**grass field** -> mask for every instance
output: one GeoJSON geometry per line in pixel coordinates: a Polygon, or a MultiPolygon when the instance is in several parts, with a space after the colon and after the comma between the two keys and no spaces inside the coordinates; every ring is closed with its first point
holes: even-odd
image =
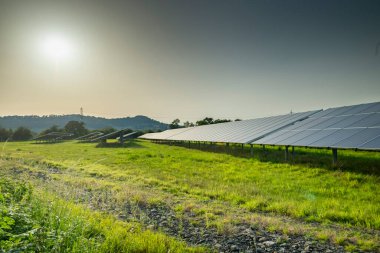
{"type": "MultiPolygon", "coordinates": [[[[31,183],[36,190],[32,196],[35,200],[30,208],[40,205],[42,210],[48,208],[49,198],[57,199],[54,209],[75,224],[83,222],[96,228],[102,236],[103,245],[94,245],[85,235],[87,231],[74,231],[82,236],[74,236],[78,241],[83,239],[86,243],[73,241],[73,245],[103,248],[107,250],[113,245],[123,241],[123,238],[113,236],[118,227],[133,226],[125,221],[119,221],[114,218],[125,201],[149,205],[167,205],[179,214],[190,211],[206,220],[208,225],[217,227],[222,232],[228,231],[229,226],[239,221],[247,222],[285,233],[295,233],[307,235],[320,240],[326,240],[345,245],[347,250],[379,250],[380,214],[380,152],[368,152],[339,151],[340,163],[334,167],[330,166],[331,156],[329,150],[298,149],[294,164],[283,162],[283,151],[271,147],[265,151],[255,149],[255,157],[249,157],[249,151],[226,154],[214,149],[210,152],[182,147],[156,144],[140,140],[129,143],[124,147],[95,148],[94,144],[69,142],[54,144],[37,144],[26,142],[5,143],[1,152],[2,173],[31,183]],[[47,186],[40,179],[46,176],[47,172],[52,180],[47,186]],[[95,202],[88,196],[88,192],[97,193],[100,197],[95,202]],[[66,207],[59,210],[58,206],[72,205],[74,209],[66,207]],[[108,227],[111,223],[115,224],[109,232],[108,227]],[[82,218],[76,222],[73,216],[82,218]],[[106,211],[107,215],[96,212],[106,211]],[[79,211],[80,215],[72,214],[79,211]]],[[[164,252],[167,248],[192,250],[181,243],[164,235],[142,230],[137,223],[137,232],[131,237],[137,248],[147,249],[161,245],[164,252]],[[154,238],[155,245],[144,245],[140,239],[145,236],[154,238]]],[[[121,244],[114,247],[125,247],[121,244]]]]}

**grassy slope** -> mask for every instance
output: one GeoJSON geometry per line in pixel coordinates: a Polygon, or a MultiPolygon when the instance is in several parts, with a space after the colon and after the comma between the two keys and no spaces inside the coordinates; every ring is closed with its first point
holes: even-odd
{"type": "MultiPolygon", "coordinates": [[[[2,155],[38,161],[43,161],[70,168],[95,177],[106,178],[118,181],[131,182],[150,187],[174,195],[190,196],[202,200],[210,199],[223,201],[237,207],[252,211],[271,212],[310,221],[338,224],[347,227],[355,227],[379,230],[380,226],[380,217],[379,176],[362,173],[358,173],[359,169],[351,167],[363,164],[372,171],[379,169],[380,159],[380,153],[356,153],[349,151],[343,152],[343,159],[349,162],[348,166],[352,171],[332,170],[325,166],[296,165],[236,157],[226,154],[212,153],[172,146],[159,145],[141,141],[137,141],[128,148],[94,148],[93,144],[64,143],[52,145],[38,145],[27,143],[7,143],[2,155]]],[[[314,159],[315,154],[310,152],[303,156],[303,160],[314,159]]],[[[326,155],[325,151],[316,151],[321,158],[326,155]]]]}

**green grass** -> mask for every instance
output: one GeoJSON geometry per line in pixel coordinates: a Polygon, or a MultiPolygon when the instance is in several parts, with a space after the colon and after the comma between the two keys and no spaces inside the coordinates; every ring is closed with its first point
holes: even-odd
{"type": "Polygon", "coordinates": [[[84,207],[59,198],[39,189],[32,191],[32,187],[21,181],[15,181],[8,179],[0,179],[0,200],[1,204],[0,221],[0,250],[16,252],[203,252],[202,248],[189,248],[183,243],[179,242],[160,233],[143,230],[139,224],[119,221],[111,216],[88,210],[84,207]]]}
{"type": "MultiPolygon", "coordinates": [[[[234,208],[254,213],[261,212],[297,219],[308,222],[337,225],[344,228],[365,229],[378,231],[380,227],[380,189],[379,185],[380,154],[376,152],[339,151],[340,164],[336,167],[331,167],[331,151],[304,149],[297,149],[296,164],[283,163],[283,151],[271,147],[266,153],[261,152],[260,157],[250,158],[221,153],[206,152],[182,147],[154,144],[146,141],[135,141],[123,147],[95,148],[94,144],[68,142],[51,145],[24,143],[7,143],[2,154],[4,159],[21,159],[29,164],[36,163],[54,166],[78,177],[83,177],[83,180],[62,176],[62,180],[73,181],[77,180],[75,184],[91,180],[95,182],[107,180],[115,189],[122,189],[127,184],[153,189],[157,194],[148,201],[160,201],[160,193],[170,196],[202,201],[215,201],[227,204],[234,208]]],[[[202,211],[213,223],[212,211],[202,211]]],[[[371,243],[379,243],[376,236],[371,243]]],[[[320,237],[324,237],[323,232],[320,237]]]]}

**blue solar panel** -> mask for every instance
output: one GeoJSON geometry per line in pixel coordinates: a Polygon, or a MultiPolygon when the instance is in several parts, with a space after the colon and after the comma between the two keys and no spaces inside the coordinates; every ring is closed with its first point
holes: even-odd
{"type": "Polygon", "coordinates": [[[302,121],[297,122],[293,125],[285,128],[280,131],[269,135],[259,140],[253,142],[253,144],[284,145],[289,146],[324,147],[341,148],[368,149],[380,149],[380,146],[376,146],[379,142],[378,137],[380,134],[380,102],[374,103],[349,106],[328,109],[314,114],[302,121]]]}
{"type": "Polygon", "coordinates": [[[248,120],[185,128],[169,130],[159,133],[151,133],[143,135],[139,138],[161,140],[188,141],[224,142],[227,143],[244,143],[274,145],[299,146],[314,147],[348,148],[363,149],[380,149],[379,143],[380,129],[380,102],[332,108],[323,111],[321,110],[248,120]]]}

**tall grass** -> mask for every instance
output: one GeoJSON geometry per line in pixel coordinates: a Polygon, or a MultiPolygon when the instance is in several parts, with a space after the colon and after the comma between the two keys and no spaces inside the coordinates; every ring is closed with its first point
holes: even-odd
{"type": "MultiPolygon", "coordinates": [[[[107,177],[117,180],[138,182],[142,184],[175,194],[188,194],[203,199],[216,199],[229,202],[252,211],[261,211],[272,212],[312,221],[337,223],[374,229],[380,229],[380,181],[378,176],[349,171],[335,170],[324,167],[307,166],[303,164],[295,165],[284,163],[264,162],[257,159],[248,159],[222,154],[206,152],[173,146],[159,145],[143,141],[137,141],[132,146],[124,148],[94,148],[93,144],[64,143],[55,145],[34,145],[27,143],[9,143],[6,152],[9,156],[26,158],[38,161],[44,161],[71,169],[83,172],[96,177],[107,177]]],[[[361,159],[380,159],[379,153],[359,153],[361,159]]]]}
{"type": "Polygon", "coordinates": [[[41,189],[35,189],[32,193],[32,188],[21,181],[15,182],[3,178],[0,182],[0,199],[1,203],[0,222],[0,251],[11,252],[203,252],[202,248],[189,248],[184,244],[157,232],[145,231],[136,223],[128,223],[117,220],[111,216],[88,210],[82,206],[60,199],[41,189]]]}
{"type": "MultiPolygon", "coordinates": [[[[283,150],[269,147],[266,151],[256,150],[254,158],[249,156],[249,150],[242,154],[236,152],[232,154],[205,151],[175,146],[161,145],[139,140],[127,144],[123,147],[95,148],[94,144],[69,142],[51,145],[37,145],[30,143],[8,143],[3,158],[22,162],[28,169],[28,173],[33,173],[39,177],[44,177],[47,173],[54,180],[82,190],[86,192],[99,193],[104,204],[97,209],[108,210],[111,205],[119,208],[122,202],[132,198],[137,202],[152,202],[159,201],[168,202],[167,198],[181,199],[173,209],[182,210],[190,210],[197,215],[205,216],[209,224],[213,224],[220,228],[234,222],[232,217],[225,221],[218,220],[219,204],[235,212],[243,210],[251,215],[252,219],[258,220],[257,212],[269,215],[259,217],[271,230],[274,224],[283,231],[293,231],[292,225],[281,225],[271,217],[277,216],[286,218],[291,217],[302,223],[295,225],[307,228],[296,228],[297,231],[313,231],[314,236],[321,239],[328,238],[340,243],[346,241],[354,241],[364,249],[372,249],[378,247],[380,222],[380,184],[379,176],[380,164],[380,152],[370,152],[339,151],[339,166],[331,166],[331,151],[310,149],[298,149],[295,163],[285,163],[283,150]],[[325,228],[318,231],[312,229],[316,222],[325,228]],[[148,192],[155,192],[153,196],[144,194],[148,192]],[[210,207],[210,202],[218,204],[210,207]],[[121,203],[115,203],[119,198],[121,203]]],[[[57,194],[66,190],[57,184],[57,194]]]]}

